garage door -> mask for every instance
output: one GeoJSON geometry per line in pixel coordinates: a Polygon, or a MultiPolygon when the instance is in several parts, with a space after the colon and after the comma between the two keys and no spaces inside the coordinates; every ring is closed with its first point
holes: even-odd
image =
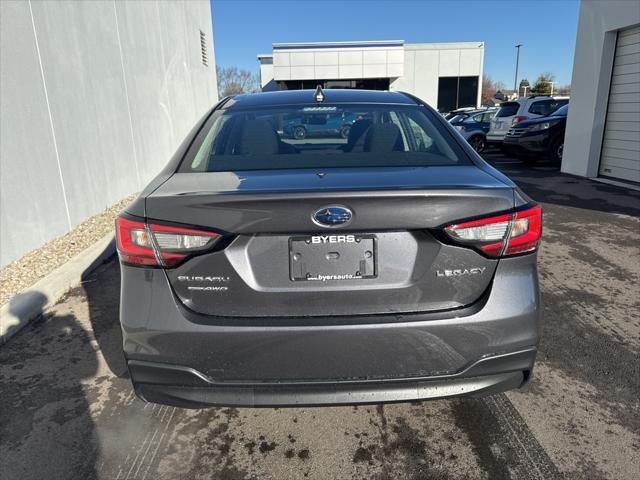
{"type": "Polygon", "coordinates": [[[619,31],[614,62],[605,129],[600,162],[600,175],[640,183],[640,26],[619,31]]]}

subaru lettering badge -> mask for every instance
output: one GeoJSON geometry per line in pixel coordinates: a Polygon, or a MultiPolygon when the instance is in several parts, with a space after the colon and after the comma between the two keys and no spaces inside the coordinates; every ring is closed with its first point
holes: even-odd
{"type": "Polygon", "coordinates": [[[352,220],[353,216],[352,212],[348,208],[340,206],[327,206],[316,211],[312,216],[312,221],[319,226],[332,228],[333,227],[340,227],[346,225],[352,220]]]}

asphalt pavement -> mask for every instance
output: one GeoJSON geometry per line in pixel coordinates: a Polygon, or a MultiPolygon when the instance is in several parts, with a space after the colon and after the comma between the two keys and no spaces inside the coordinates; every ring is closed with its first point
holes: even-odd
{"type": "Polygon", "coordinates": [[[0,348],[0,480],[57,479],[353,479],[600,479],[635,479],[640,477],[640,192],[564,175],[548,164],[531,167],[497,154],[488,154],[487,159],[513,179],[544,208],[545,222],[540,258],[540,278],[544,312],[540,350],[532,381],[523,389],[483,399],[463,399],[366,406],[276,409],[224,408],[189,410],[144,403],[134,396],[123,359],[118,321],[119,271],[114,259],[100,268],[37,321],[0,348]]]}

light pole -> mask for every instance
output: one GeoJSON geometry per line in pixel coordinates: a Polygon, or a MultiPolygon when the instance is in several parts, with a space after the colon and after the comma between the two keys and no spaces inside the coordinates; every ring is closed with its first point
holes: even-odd
{"type": "Polygon", "coordinates": [[[519,57],[520,47],[524,45],[522,44],[518,44],[515,46],[517,50],[516,61],[515,75],[514,86],[514,92],[516,93],[516,97],[519,97],[519,90],[517,82],[518,82],[519,57]]]}

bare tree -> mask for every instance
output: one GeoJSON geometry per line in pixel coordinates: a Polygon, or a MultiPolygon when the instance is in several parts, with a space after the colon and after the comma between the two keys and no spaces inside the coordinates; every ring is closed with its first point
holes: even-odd
{"type": "Polygon", "coordinates": [[[251,93],[260,91],[260,83],[258,75],[244,69],[239,69],[236,67],[216,67],[218,87],[222,97],[244,93],[251,93]]]}
{"type": "Polygon", "coordinates": [[[559,95],[569,96],[571,91],[571,87],[570,83],[565,85],[561,85],[556,88],[554,88],[554,93],[556,93],[559,95]]]}
{"type": "Polygon", "coordinates": [[[505,87],[504,83],[498,81],[494,81],[491,76],[483,75],[482,81],[482,85],[481,100],[482,104],[492,103],[492,100],[495,96],[496,92],[500,91],[504,91],[506,87],[505,87]]]}

